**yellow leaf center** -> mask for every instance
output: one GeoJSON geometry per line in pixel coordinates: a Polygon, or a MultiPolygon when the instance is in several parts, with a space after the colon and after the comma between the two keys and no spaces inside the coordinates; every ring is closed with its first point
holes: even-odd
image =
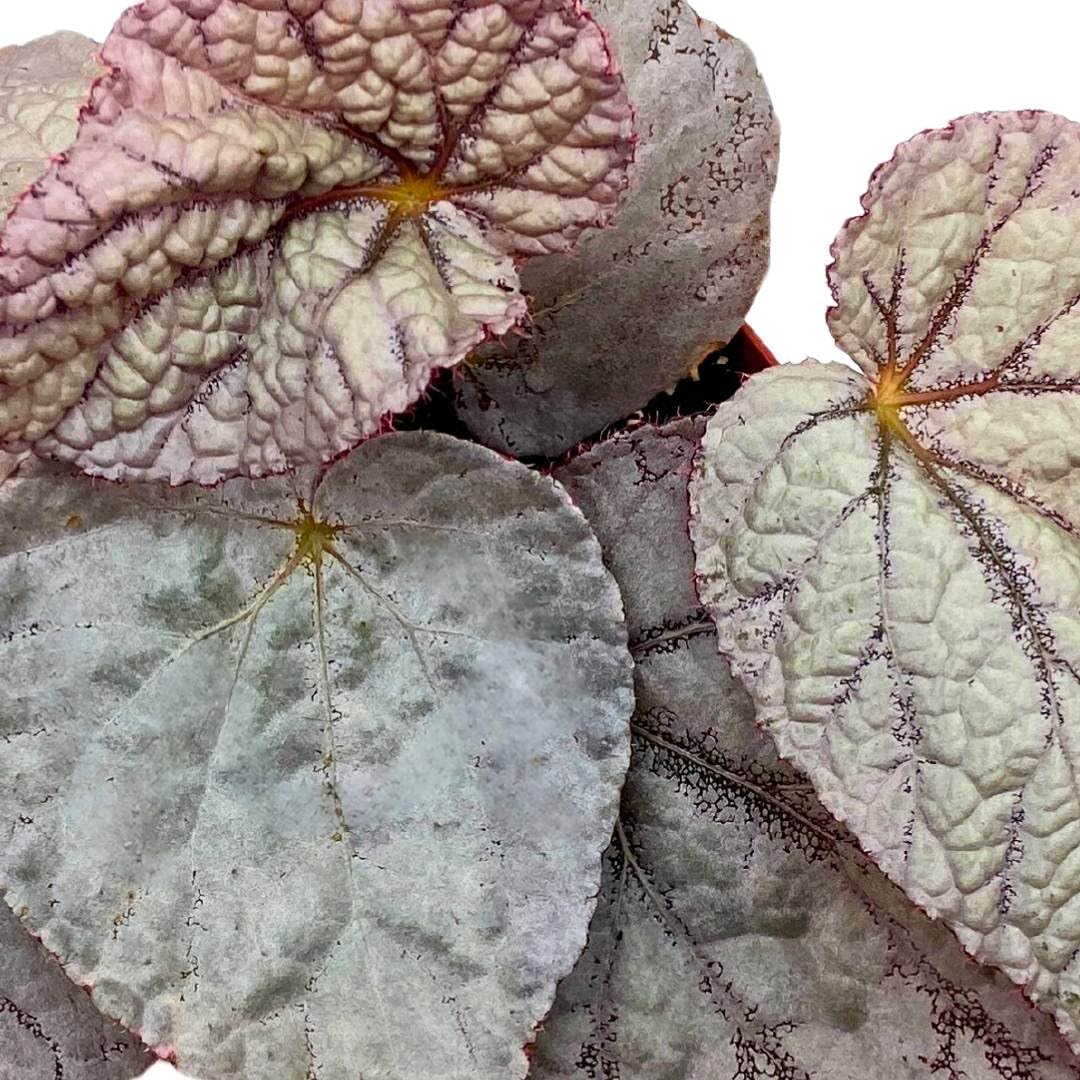
{"type": "Polygon", "coordinates": [[[895,435],[900,435],[902,431],[906,433],[906,427],[900,417],[900,411],[905,403],[904,374],[893,365],[887,364],[882,370],[880,377],[868,397],[868,404],[875,414],[881,427],[895,435]]]}
{"type": "Polygon", "coordinates": [[[432,174],[406,176],[394,184],[380,189],[380,196],[402,217],[418,217],[426,210],[429,204],[445,197],[448,193],[438,182],[437,177],[432,174]]]}
{"type": "Polygon", "coordinates": [[[300,515],[291,526],[296,537],[296,546],[294,550],[294,558],[299,562],[309,565],[316,565],[321,563],[324,551],[331,546],[342,530],[341,526],[332,525],[328,522],[316,518],[308,507],[301,502],[300,507],[300,515]]]}

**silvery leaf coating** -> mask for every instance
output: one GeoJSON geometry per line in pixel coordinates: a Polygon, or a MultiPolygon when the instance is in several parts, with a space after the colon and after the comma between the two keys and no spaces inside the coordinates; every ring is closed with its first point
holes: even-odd
{"type": "Polygon", "coordinates": [[[707,1080],[862,1080],[871,1075],[913,1080],[1070,1080],[1080,1066],[1047,1017],[1028,1005],[1004,975],[971,963],[952,934],[917,911],[818,802],[808,781],[778,759],[769,737],[754,726],[752,703],[715,649],[715,631],[694,590],[692,549],[687,534],[687,485],[704,418],[692,418],[608,440],[556,472],[591,521],[623,593],[636,663],[632,756],[616,835],[605,861],[604,887],[585,953],[560,991],[537,1042],[530,1080],[646,1080],[665,1075],[707,1080]]]}
{"type": "Polygon", "coordinates": [[[135,1080],[154,1060],[138,1039],[97,1012],[82,989],[71,982],[38,941],[31,936],[12,911],[0,903],[0,1080],[135,1080]]]}
{"type": "Polygon", "coordinates": [[[585,520],[557,485],[484,449],[440,435],[403,433],[371,440],[318,482],[231,480],[213,490],[115,487],[40,463],[0,487],[0,641],[6,677],[0,683],[0,816],[9,839],[0,853],[0,884],[6,899],[98,1004],[191,1074],[218,1080],[297,1080],[521,1078],[528,1066],[523,1049],[583,946],[626,763],[632,678],[620,598],[585,520]]]}
{"type": "Polygon", "coordinates": [[[26,445],[111,479],[144,478],[211,484],[232,475],[262,476],[330,460],[367,437],[417,399],[437,369],[454,365],[486,337],[507,332],[527,313],[516,264],[534,254],[569,250],[582,229],[607,223],[625,182],[632,149],[631,112],[622,78],[598,26],[575,0],[440,0],[147,0],[123,13],[101,51],[109,70],[94,85],[74,143],[19,200],[0,235],[0,449],[26,445]]]}
{"type": "Polygon", "coordinates": [[[834,246],[830,327],[861,370],[809,362],[756,375],[710,422],[692,492],[697,575],[723,650],[754,697],[758,718],[783,756],[808,775],[824,805],[853,831],[863,849],[927,914],[945,920],[977,960],[1001,969],[1052,1015],[1075,1047],[1080,1047],[1080,488],[1080,256],[1080,125],[1045,112],[975,114],[909,140],[872,178],[862,215],[846,223],[834,246]]]}

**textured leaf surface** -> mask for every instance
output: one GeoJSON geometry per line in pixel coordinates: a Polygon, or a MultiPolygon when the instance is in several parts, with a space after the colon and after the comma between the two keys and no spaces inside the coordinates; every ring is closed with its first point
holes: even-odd
{"type": "Polygon", "coordinates": [[[75,144],[21,200],[5,226],[0,253],[0,443],[27,443],[99,475],[213,482],[229,474],[264,475],[335,457],[415,400],[437,368],[454,364],[488,335],[506,332],[526,315],[515,259],[569,248],[583,228],[607,222],[624,182],[631,149],[630,106],[600,29],[574,0],[505,0],[417,5],[406,0],[148,0],[124,13],[101,52],[112,70],[96,84],[75,144]]]}
{"type": "MultiPolygon", "coordinates": [[[[53,155],[67,148],[75,138],[79,109],[86,100],[92,81],[103,70],[93,57],[98,45],[88,38],[69,32],[60,32],[28,44],[0,49],[0,223],[6,218],[20,192],[45,172],[53,155]]],[[[0,483],[17,467],[21,456],[0,449],[0,483]]]]}
{"type": "Polygon", "coordinates": [[[624,67],[641,134],[634,166],[634,181],[610,230],[586,236],[573,262],[544,257],[530,263],[523,273],[524,288],[535,298],[534,317],[524,336],[508,336],[477,351],[480,362],[463,368],[458,386],[458,409],[471,430],[486,444],[514,454],[555,456],[637,409],[688,373],[710,350],[726,342],[740,326],[758,288],[768,257],[768,209],[776,173],[778,129],[765,86],[747,46],[696,15],[682,0],[605,0],[592,5],[624,67]]]}
{"type": "Polygon", "coordinates": [[[75,138],[79,109],[87,99],[92,80],[103,71],[95,56],[98,45],[89,39],[71,32],[60,32],[27,44],[0,49],[0,221],[6,218],[20,192],[44,174],[52,156],[68,148],[75,138]]]}
{"type": "Polygon", "coordinates": [[[195,1075],[222,1079],[520,1077],[527,1071],[523,1048],[583,945],[626,761],[631,672],[619,597],[589,529],[558,486],[483,449],[442,436],[406,433],[373,440],[329,472],[307,512],[284,481],[230,481],[214,491],[128,493],[76,477],[20,474],[4,486],[2,580],[5,678],[0,693],[0,804],[9,834],[0,866],[6,898],[99,1004],[195,1075]]]}
{"type": "Polygon", "coordinates": [[[129,1080],[140,1075],[155,1059],[131,1034],[100,1016],[82,989],[74,985],[55,962],[5,905],[0,905],[0,1080],[129,1080]]]}
{"type": "Polygon", "coordinates": [[[808,783],[778,760],[769,738],[754,727],[751,703],[716,650],[714,630],[692,587],[693,553],[686,531],[689,466],[705,421],[693,418],[604,443],[557,472],[596,530],[623,593],[637,666],[633,750],[616,839],[607,855],[602,899],[590,929],[589,947],[560,992],[538,1042],[532,1080],[607,1078],[629,1080],[673,1076],[720,1080],[864,1080],[869,1075],[976,1080],[1062,1080],[1077,1075],[1077,1063],[1048,1019],[1026,1004],[1004,976],[971,964],[952,935],[913,909],[817,802],[808,783]]]}
{"type": "Polygon", "coordinates": [[[759,716],[783,755],[808,773],[826,806],[853,829],[865,851],[929,914],[946,919],[976,958],[1003,969],[1053,1014],[1075,1045],[1080,1046],[1080,492],[1075,468],[1080,459],[1080,259],[1075,255],[1080,236],[1080,128],[1046,113],[976,115],[911,140],[872,179],[863,216],[848,222],[836,242],[830,325],[864,373],[810,363],[757,375],[711,422],[694,491],[697,564],[704,599],[716,618],[721,646],[753,693],[759,716]]]}

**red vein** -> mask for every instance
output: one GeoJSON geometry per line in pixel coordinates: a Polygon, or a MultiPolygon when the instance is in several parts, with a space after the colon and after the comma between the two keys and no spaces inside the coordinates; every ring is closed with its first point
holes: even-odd
{"type": "Polygon", "coordinates": [[[895,366],[897,355],[897,322],[894,302],[886,301],[875,284],[872,280],[868,271],[864,271],[862,277],[864,286],[880,316],[885,327],[887,343],[887,356],[886,361],[889,371],[895,366]]]}
{"type": "Polygon", "coordinates": [[[1021,504],[1042,518],[1052,523],[1073,537],[1080,539],[1080,527],[1070,521],[1059,512],[1047,506],[1038,498],[1016,481],[1004,475],[990,471],[972,462],[962,459],[954,458],[939,452],[937,456],[937,463],[943,467],[949,469],[976,481],[981,482],[1021,504]]]}
{"type": "Polygon", "coordinates": [[[938,344],[941,333],[967,297],[995,237],[1024,205],[1035,191],[1042,173],[1052,161],[1057,151],[1056,145],[1048,143],[1037,156],[1027,175],[1024,188],[1012,207],[983,232],[970,258],[960,272],[931,318],[927,331],[898,373],[898,381],[901,385],[911,376],[931,350],[938,344]]]}

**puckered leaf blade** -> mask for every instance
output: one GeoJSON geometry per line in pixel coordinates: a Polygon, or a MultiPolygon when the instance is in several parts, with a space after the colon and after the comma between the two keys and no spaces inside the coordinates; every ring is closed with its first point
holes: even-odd
{"type": "MultiPolygon", "coordinates": [[[[69,32],[61,32],[25,45],[0,49],[0,221],[6,218],[20,193],[46,171],[52,156],[66,149],[75,137],[79,109],[86,100],[93,80],[102,70],[95,57],[97,45],[88,38],[69,32]]],[[[0,483],[13,471],[26,453],[10,453],[0,448],[0,483]]]]}
{"type": "Polygon", "coordinates": [[[1059,117],[1022,113],[973,116],[911,140],[874,176],[863,216],[846,224],[834,249],[831,326],[866,375],[811,364],[760,376],[719,411],[705,442],[694,498],[698,574],[724,649],[753,692],[761,720],[783,755],[807,772],[827,807],[851,827],[866,851],[929,914],[946,919],[976,958],[1003,969],[1052,1014],[1075,1045],[1080,1045],[1080,885],[1074,852],[1080,832],[1080,508],[1076,495],[1078,364],[1069,350],[1080,271],[1069,251],[1080,217],[1072,180],[1080,157],[1080,129],[1059,117]]]}
{"type": "Polygon", "coordinates": [[[85,478],[28,471],[5,484],[4,606],[3,806],[11,831],[0,872],[5,895],[99,1004],[192,1074],[227,1078],[276,1075],[463,1077],[524,1075],[524,1046],[582,947],[625,764],[631,689],[621,605],[588,527],[557,486],[489,452],[442,436],[403,433],[374,440],[331,471],[299,513],[294,489],[282,480],[135,494],[102,486],[87,500],[85,478]]]}
{"type": "Polygon", "coordinates": [[[623,185],[632,147],[630,109],[620,75],[594,22],[570,0],[480,3],[461,7],[276,2],[153,0],[123,14],[102,52],[111,71],[96,83],[75,144],[21,200],[3,232],[0,269],[0,441],[31,445],[97,474],[211,482],[233,474],[264,475],[330,459],[379,429],[385,418],[413,402],[436,369],[455,364],[485,337],[505,333],[527,313],[513,257],[569,248],[583,228],[606,224],[623,185]]]}
{"type": "Polygon", "coordinates": [[[863,200],[864,214],[847,222],[834,244],[829,280],[836,301],[827,318],[837,343],[874,379],[891,354],[925,361],[910,372],[910,389],[925,390],[958,381],[973,382],[995,376],[994,391],[1030,381],[1076,381],[1075,350],[1080,324],[1080,259],[1073,250],[1080,224],[1073,206],[1078,198],[1073,180],[1080,165],[1080,132],[1074,123],[1050,113],[1032,112],[971,115],[899,146],[894,159],[876,173],[863,200]]]}
{"type": "MultiPolygon", "coordinates": [[[[633,182],[610,229],[586,235],[572,264],[553,257],[536,259],[523,269],[523,287],[535,300],[534,318],[524,331],[481,346],[456,383],[459,414],[484,444],[513,454],[555,457],[638,409],[693,371],[705,356],[731,338],[742,323],[765,270],[768,253],[768,209],[775,178],[778,130],[767,91],[748,46],[695,14],[688,2],[603,0],[593,6],[624,67],[642,138],[636,150],[633,182]]],[[[541,229],[549,212],[534,194],[504,197],[492,213],[513,215],[517,232],[541,229]]],[[[546,192],[559,181],[561,171],[554,169],[541,187],[546,192]]]]}
{"type": "Polygon", "coordinates": [[[606,860],[604,890],[590,929],[588,949],[560,991],[538,1041],[530,1075],[535,1080],[677,1076],[857,1080],[876,1073],[912,1080],[948,1075],[977,1080],[1061,1080],[1075,1075],[1077,1062],[1047,1018],[1025,1002],[1001,973],[972,965],[953,936],[912,907],[820,805],[806,779],[778,760],[768,736],[754,727],[752,705],[715,649],[714,629],[693,588],[693,552],[686,532],[689,467],[705,421],[693,418],[608,439],[555,472],[592,523],[624,595],[635,665],[636,698],[631,765],[622,797],[621,825],[606,860]]]}

